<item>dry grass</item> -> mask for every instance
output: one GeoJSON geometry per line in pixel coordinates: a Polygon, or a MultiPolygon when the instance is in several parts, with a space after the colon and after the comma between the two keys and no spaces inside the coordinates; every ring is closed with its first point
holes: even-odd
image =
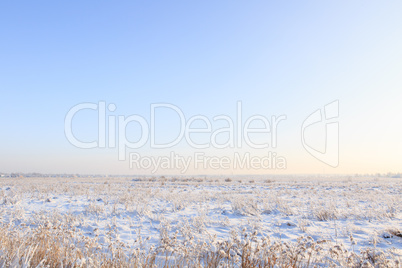
{"type": "Polygon", "coordinates": [[[88,238],[78,235],[73,232],[66,232],[62,226],[38,226],[37,228],[31,229],[22,236],[14,230],[10,230],[5,227],[0,228],[0,267],[102,267],[145,267],[152,266],[155,261],[155,254],[140,254],[136,255],[134,251],[131,256],[125,255],[125,245],[110,243],[108,252],[102,251],[96,238],[88,238]]]}
{"type": "Polygon", "coordinates": [[[72,232],[64,232],[64,226],[39,226],[33,229],[27,227],[28,232],[21,236],[19,231],[11,230],[4,226],[0,229],[0,267],[313,267],[313,264],[328,267],[370,267],[374,265],[378,267],[398,267],[399,262],[383,252],[370,249],[362,250],[359,254],[349,251],[341,246],[324,241],[315,241],[310,237],[301,237],[297,243],[291,243],[271,241],[269,237],[258,238],[256,233],[251,234],[243,232],[240,236],[233,232],[231,240],[219,242],[213,245],[197,244],[184,246],[183,241],[179,241],[176,237],[164,237],[161,242],[161,246],[145,251],[138,248],[132,249],[130,255],[125,254],[127,245],[111,243],[107,252],[101,251],[96,238],[91,239],[82,237],[72,232]]]}
{"type": "Polygon", "coordinates": [[[396,236],[402,238],[402,233],[399,229],[395,228],[391,228],[388,230],[391,235],[396,236]]]}
{"type": "MultiPolygon", "coordinates": [[[[219,179],[181,178],[144,178],[133,179],[127,178],[117,178],[106,182],[102,179],[64,179],[0,180],[0,267],[312,267],[398,267],[398,256],[388,251],[373,247],[352,247],[338,242],[346,232],[348,237],[354,226],[347,229],[337,224],[343,220],[393,220],[397,225],[402,205],[400,193],[401,183],[364,182],[360,184],[349,182],[291,182],[256,180],[251,183],[247,178],[241,183],[224,177],[219,179]],[[314,241],[310,236],[316,232],[314,225],[318,222],[323,226],[335,226],[334,240],[319,236],[314,241]],[[289,231],[302,236],[296,241],[282,240],[281,233],[285,234],[289,231]],[[214,228],[228,232],[218,238],[213,235],[214,228]]],[[[400,229],[394,228],[386,231],[397,239],[401,237],[400,229]]]]}

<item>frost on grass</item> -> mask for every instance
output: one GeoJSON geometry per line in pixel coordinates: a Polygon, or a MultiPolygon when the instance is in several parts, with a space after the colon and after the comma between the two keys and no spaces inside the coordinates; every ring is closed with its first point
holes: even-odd
{"type": "Polygon", "coordinates": [[[237,178],[217,177],[189,178],[181,177],[145,178],[114,178],[106,181],[102,178],[73,179],[57,178],[48,179],[36,178],[0,179],[0,267],[164,267],[168,266],[191,267],[311,267],[315,266],[334,267],[399,267],[402,254],[402,240],[400,228],[402,224],[401,203],[402,182],[398,179],[366,179],[356,180],[303,178],[288,180],[284,178],[237,178]]]}

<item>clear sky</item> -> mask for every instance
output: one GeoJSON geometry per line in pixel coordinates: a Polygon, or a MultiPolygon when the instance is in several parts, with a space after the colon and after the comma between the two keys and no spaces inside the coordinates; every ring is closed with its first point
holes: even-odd
{"type": "MultiPolygon", "coordinates": [[[[212,156],[233,158],[235,152],[262,158],[272,151],[286,160],[286,169],[218,169],[188,170],[186,174],[289,173],[369,173],[402,171],[402,1],[360,1],[121,1],[117,2],[93,1],[4,1],[0,3],[0,172],[104,173],[121,174],[149,174],[149,170],[130,168],[129,161],[118,161],[118,150],[114,148],[77,149],[65,136],[65,119],[69,110],[77,104],[105,102],[116,106],[115,112],[107,111],[107,115],[116,118],[137,115],[150,122],[150,106],[154,103],[169,103],[179,108],[187,119],[195,115],[202,115],[211,120],[214,130],[227,126],[211,119],[218,115],[228,115],[236,124],[237,104],[241,102],[243,118],[242,125],[248,117],[258,114],[271,120],[271,116],[287,115],[278,125],[276,148],[253,149],[248,147],[195,149],[184,139],[173,148],[155,149],[147,142],[142,148],[125,150],[149,157],[169,156],[170,152],[191,158],[196,151],[212,156]],[[309,115],[333,101],[339,101],[339,117],[334,119],[339,125],[339,165],[332,167],[313,157],[303,146],[301,141],[302,123],[309,115]]],[[[98,117],[96,111],[85,109],[76,114],[72,122],[74,136],[81,141],[98,141],[98,117]]],[[[179,131],[178,116],[173,110],[163,109],[157,115],[156,137],[162,142],[172,141],[179,131]]],[[[325,125],[317,124],[305,132],[310,147],[325,147],[325,125]]],[[[141,137],[139,125],[133,122],[124,130],[133,142],[141,137]]],[[[208,133],[193,134],[194,141],[208,144],[208,133]]],[[[254,141],[260,143],[272,138],[272,134],[254,134],[254,141]]],[[[158,169],[158,174],[180,173],[173,169],[158,169]]],[[[204,127],[199,120],[193,126],[204,127]]],[[[219,140],[225,142],[225,133],[219,140]]]]}

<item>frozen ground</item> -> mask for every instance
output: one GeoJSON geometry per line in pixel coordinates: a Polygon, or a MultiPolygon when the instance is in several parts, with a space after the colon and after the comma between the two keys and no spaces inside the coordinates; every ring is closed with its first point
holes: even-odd
{"type": "MultiPolygon", "coordinates": [[[[135,251],[154,252],[163,248],[165,252],[176,252],[179,256],[191,249],[193,253],[187,256],[199,256],[193,252],[218,251],[224,243],[240,243],[247,240],[247,233],[255,239],[268,239],[273,242],[295,245],[302,239],[309,239],[323,247],[321,254],[328,255],[327,261],[319,260],[325,265],[344,266],[332,256],[331,247],[339,245],[343,251],[358,254],[370,248],[385,253],[383,257],[393,261],[387,265],[397,267],[402,255],[402,179],[341,177],[333,178],[305,178],[231,177],[203,177],[76,178],[1,178],[0,183],[0,218],[1,228],[21,237],[30,236],[39,228],[52,228],[71,235],[73,241],[92,241],[99,252],[107,253],[117,249],[128,256],[135,251]]],[[[228,250],[228,256],[242,254],[228,250]]],[[[6,254],[3,247],[0,254],[6,254]]],[[[172,259],[176,254],[170,253],[172,259]]]]}

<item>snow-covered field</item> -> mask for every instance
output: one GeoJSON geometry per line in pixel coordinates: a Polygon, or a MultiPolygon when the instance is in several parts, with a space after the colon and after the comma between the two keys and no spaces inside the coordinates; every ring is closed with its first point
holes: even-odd
{"type": "Polygon", "coordinates": [[[207,177],[195,177],[80,178],[0,178],[0,267],[31,265],[69,266],[139,266],[144,265],[215,266],[219,265],[253,267],[259,264],[266,267],[332,266],[345,267],[368,266],[398,267],[402,257],[402,179],[395,178],[313,177],[207,177]]]}

